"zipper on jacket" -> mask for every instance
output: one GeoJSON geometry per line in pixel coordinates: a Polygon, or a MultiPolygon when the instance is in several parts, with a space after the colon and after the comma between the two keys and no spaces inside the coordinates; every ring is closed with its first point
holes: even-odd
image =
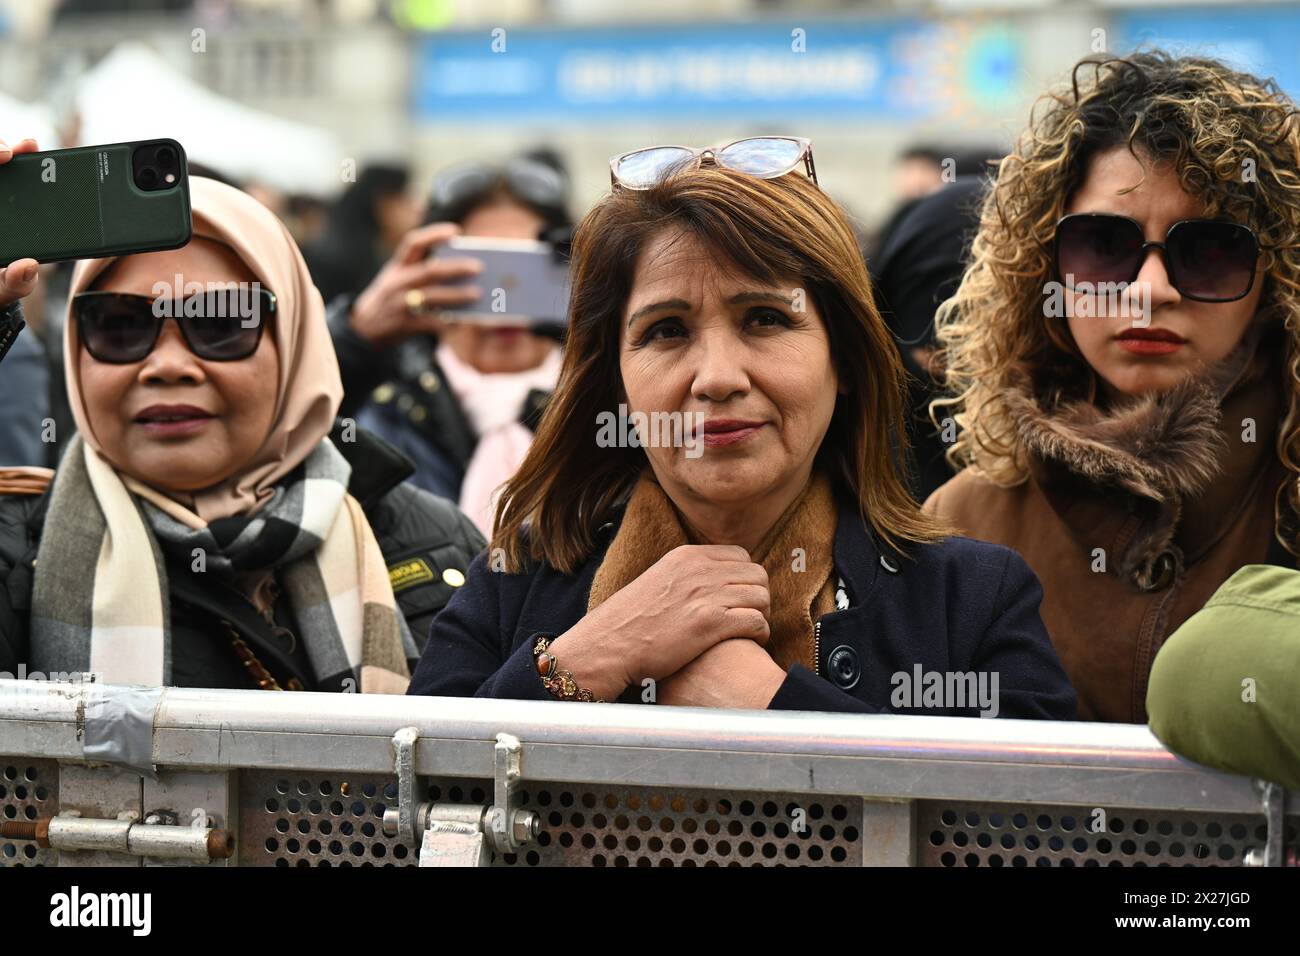
{"type": "Polygon", "coordinates": [[[814,632],[814,675],[819,675],[820,663],[820,637],[821,621],[820,619],[815,623],[814,632]]]}

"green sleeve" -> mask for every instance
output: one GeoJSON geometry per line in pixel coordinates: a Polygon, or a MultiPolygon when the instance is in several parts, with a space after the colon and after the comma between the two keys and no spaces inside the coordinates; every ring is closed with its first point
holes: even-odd
{"type": "Polygon", "coordinates": [[[1151,731],[1173,752],[1213,768],[1278,782],[1290,789],[1300,790],[1300,571],[1252,564],[1236,572],[1204,606],[1169,638],[1155,659],[1148,690],[1147,705],[1151,731]]]}

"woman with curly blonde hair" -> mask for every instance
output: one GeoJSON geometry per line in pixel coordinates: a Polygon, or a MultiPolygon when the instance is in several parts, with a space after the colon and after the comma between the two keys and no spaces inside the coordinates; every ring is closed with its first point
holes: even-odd
{"type": "Polygon", "coordinates": [[[1276,85],[1210,60],[1149,51],[1123,59],[1085,60],[1075,67],[1071,85],[1044,98],[984,202],[970,268],[937,317],[951,398],[936,402],[932,414],[956,436],[948,457],[962,471],[932,495],[925,506],[970,535],[1016,548],[1044,585],[1043,618],[1079,695],[1082,718],[1141,723],[1151,662],[1164,640],[1244,564],[1296,565],[1300,533],[1300,116],[1276,85]]]}

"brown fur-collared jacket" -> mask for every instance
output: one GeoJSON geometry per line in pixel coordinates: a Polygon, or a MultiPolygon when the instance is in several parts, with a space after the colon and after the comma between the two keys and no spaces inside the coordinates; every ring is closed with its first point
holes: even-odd
{"type": "Polygon", "coordinates": [[[953,522],[963,534],[1012,547],[1023,555],[1044,586],[1042,615],[1057,651],[1078,693],[1080,718],[1116,722],[1146,722],[1145,699],[1152,660],[1167,636],[1203,605],[1222,583],[1244,564],[1298,564],[1275,539],[1275,500],[1286,475],[1277,450],[1277,436],[1286,401],[1279,342],[1272,338],[1256,348],[1242,347],[1203,378],[1190,379],[1163,395],[1144,397],[1107,411],[1090,402],[1061,403],[1050,410],[1027,390],[1010,394],[1018,435],[1028,456],[1029,479],[1013,487],[1001,487],[967,468],[930,495],[925,508],[953,522]]]}

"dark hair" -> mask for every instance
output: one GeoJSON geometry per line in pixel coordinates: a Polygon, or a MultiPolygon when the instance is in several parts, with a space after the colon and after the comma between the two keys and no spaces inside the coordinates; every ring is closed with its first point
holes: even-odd
{"type": "Polygon", "coordinates": [[[549,146],[543,145],[535,147],[520,154],[521,158],[546,165],[551,168],[560,175],[567,185],[570,178],[567,165],[559,151],[549,146]]]}
{"type": "Polygon", "coordinates": [[[944,153],[936,146],[915,144],[904,149],[898,156],[896,161],[900,163],[912,160],[925,160],[938,167],[944,157],[944,153]]]}
{"type": "Polygon", "coordinates": [[[385,257],[379,249],[380,227],[377,213],[380,199],[405,192],[409,185],[409,171],[402,165],[371,165],[362,169],[356,181],[329,210],[324,227],[314,242],[303,251],[314,281],[327,303],[343,294],[359,294],[382,268],[385,257]]]}
{"type": "Polygon", "coordinates": [[[357,179],[341,197],[331,210],[326,228],[328,233],[346,237],[359,246],[364,242],[372,242],[378,234],[379,226],[376,207],[382,198],[406,192],[410,182],[410,172],[406,166],[376,164],[363,168],[357,179]]]}

